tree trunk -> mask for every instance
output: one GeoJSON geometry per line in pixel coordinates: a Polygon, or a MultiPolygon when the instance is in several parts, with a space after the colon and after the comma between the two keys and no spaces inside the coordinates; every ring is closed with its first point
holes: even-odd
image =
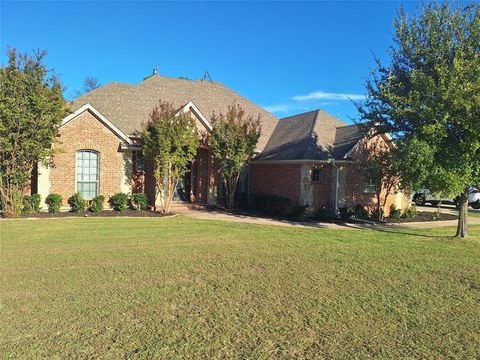
{"type": "Polygon", "coordinates": [[[457,230],[455,237],[460,238],[467,238],[468,234],[468,194],[465,193],[460,196],[459,201],[460,202],[459,215],[458,221],[457,230]]]}

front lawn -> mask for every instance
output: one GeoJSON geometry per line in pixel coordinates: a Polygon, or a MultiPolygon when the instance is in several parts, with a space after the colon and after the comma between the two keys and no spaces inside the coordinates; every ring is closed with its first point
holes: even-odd
{"type": "Polygon", "coordinates": [[[175,218],[96,218],[0,221],[1,235],[1,273],[0,354],[6,358],[223,358],[365,358],[369,356],[387,358],[480,358],[480,226],[470,226],[471,238],[465,242],[443,237],[455,231],[451,228],[419,232],[402,230],[409,234],[368,230],[328,230],[291,228],[175,218]]]}

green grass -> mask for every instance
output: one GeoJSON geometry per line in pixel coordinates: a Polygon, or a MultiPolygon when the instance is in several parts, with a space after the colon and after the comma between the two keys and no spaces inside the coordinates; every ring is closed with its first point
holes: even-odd
{"type": "Polygon", "coordinates": [[[49,220],[18,220],[1,222],[1,268],[0,357],[9,358],[203,358],[386,358],[480,358],[480,226],[470,226],[470,240],[459,241],[445,236],[454,232],[452,228],[402,233],[365,230],[315,230],[196,220],[178,218],[92,218],[49,220]]]}

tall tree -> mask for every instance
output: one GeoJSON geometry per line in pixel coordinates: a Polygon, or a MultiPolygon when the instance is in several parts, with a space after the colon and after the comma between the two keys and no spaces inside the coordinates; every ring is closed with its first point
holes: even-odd
{"type": "Polygon", "coordinates": [[[51,71],[47,70],[43,62],[46,52],[38,50],[34,52],[32,56],[25,54],[20,54],[14,49],[7,49],[8,64],[0,69],[0,196],[4,214],[8,216],[18,215],[21,209],[21,201],[28,187],[33,167],[39,162],[48,165],[52,150],[52,146],[63,118],[67,115],[66,104],[62,94],[62,85],[58,79],[51,71]]]}
{"type": "Polygon", "coordinates": [[[226,204],[228,209],[233,209],[235,200],[235,192],[241,174],[247,165],[249,160],[253,157],[255,148],[261,133],[260,118],[255,118],[252,116],[246,116],[244,109],[237,105],[231,105],[225,115],[222,113],[212,115],[212,123],[213,129],[209,139],[209,144],[213,154],[219,165],[219,171],[223,179],[226,193],[226,204]]]}
{"type": "Polygon", "coordinates": [[[460,208],[456,237],[467,237],[468,186],[480,183],[480,6],[474,3],[463,8],[447,2],[442,4],[432,3],[420,7],[419,16],[411,17],[401,8],[394,22],[394,45],[390,47],[392,61],[386,66],[377,59],[377,67],[367,85],[368,96],[364,104],[358,106],[364,122],[382,132],[391,133],[397,143],[407,154],[417,150],[424,157],[423,161],[414,160],[410,165],[404,162],[401,171],[404,185],[415,187],[419,185],[413,174],[418,173],[425,185],[452,197],[460,195],[460,208]]]}
{"type": "Polygon", "coordinates": [[[188,165],[196,155],[199,142],[199,135],[196,131],[196,127],[195,121],[188,112],[178,112],[171,103],[164,102],[160,101],[158,106],[153,109],[148,123],[143,133],[144,151],[145,158],[153,165],[153,173],[155,178],[156,190],[156,196],[160,201],[161,211],[165,213],[169,212],[170,206],[174,193],[179,181],[188,172],[188,165]]]}

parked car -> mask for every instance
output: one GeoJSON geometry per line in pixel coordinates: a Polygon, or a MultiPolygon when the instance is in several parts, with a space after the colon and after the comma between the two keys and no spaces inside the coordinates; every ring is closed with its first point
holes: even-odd
{"type": "MultiPolygon", "coordinates": [[[[472,208],[476,209],[480,209],[480,190],[476,187],[470,187],[469,190],[468,199],[468,203],[472,208]]],[[[460,206],[459,200],[457,196],[454,200],[456,207],[459,208],[460,206]]]]}
{"type": "MultiPolygon", "coordinates": [[[[434,206],[437,206],[440,202],[445,203],[453,203],[458,209],[460,205],[459,202],[459,197],[453,198],[455,199],[440,197],[432,194],[428,189],[425,188],[414,194],[413,199],[416,205],[423,205],[429,203],[434,206]]],[[[476,187],[470,187],[469,190],[468,202],[470,206],[475,209],[480,209],[480,190],[476,187]]]]}
{"type": "Polygon", "coordinates": [[[414,194],[413,199],[414,203],[419,206],[424,205],[429,202],[432,206],[437,206],[440,202],[445,203],[455,203],[455,201],[451,198],[446,198],[440,197],[431,193],[429,189],[423,188],[418,192],[414,194]]]}

